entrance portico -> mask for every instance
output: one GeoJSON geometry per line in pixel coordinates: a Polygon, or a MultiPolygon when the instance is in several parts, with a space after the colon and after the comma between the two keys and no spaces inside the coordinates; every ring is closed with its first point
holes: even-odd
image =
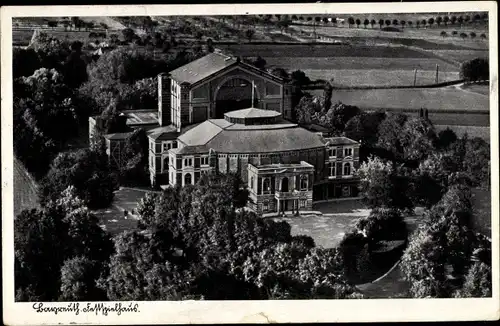
{"type": "Polygon", "coordinates": [[[249,190],[251,202],[251,208],[260,213],[278,212],[280,214],[290,211],[294,214],[298,214],[300,210],[312,210],[312,191],[314,171],[314,166],[302,160],[299,164],[271,164],[255,166],[251,164],[248,165],[248,175],[251,185],[249,190]]]}

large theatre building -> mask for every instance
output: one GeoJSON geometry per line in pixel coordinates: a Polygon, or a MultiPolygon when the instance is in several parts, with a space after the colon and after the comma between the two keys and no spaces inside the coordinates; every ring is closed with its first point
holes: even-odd
{"type": "MultiPolygon", "coordinates": [[[[344,137],[323,137],[320,133],[311,131],[291,122],[291,85],[280,78],[231,57],[218,53],[212,53],[182,67],[158,76],[158,109],[156,113],[144,110],[124,113],[128,127],[147,129],[149,141],[149,166],[151,186],[156,188],[180,185],[195,184],[203,173],[237,171],[247,184],[250,194],[249,208],[262,213],[288,211],[311,210],[313,201],[335,198],[356,196],[358,181],[354,171],[359,166],[359,143],[344,137]]],[[[105,135],[107,141],[110,158],[119,157],[120,144],[129,136],[125,133],[105,135]]],[[[92,131],[98,119],[91,118],[89,122],[92,131]]],[[[121,161],[115,160],[118,167],[121,161]]]]}
{"type": "Polygon", "coordinates": [[[179,185],[195,184],[203,173],[218,172],[237,172],[247,184],[250,194],[249,208],[262,213],[268,212],[310,210],[314,199],[323,199],[339,197],[350,197],[357,194],[357,179],[353,173],[359,164],[359,143],[343,137],[325,138],[318,134],[307,130],[282,118],[281,113],[253,108],[249,108],[226,113],[223,119],[210,119],[185,132],[177,138],[177,147],[168,150],[168,169],[170,186],[179,185]]]}

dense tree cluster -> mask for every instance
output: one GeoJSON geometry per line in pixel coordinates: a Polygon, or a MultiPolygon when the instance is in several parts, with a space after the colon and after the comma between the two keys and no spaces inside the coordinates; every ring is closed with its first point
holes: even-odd
{"type": "Polygon", "coordinates": [[[69,301],[92,300],[106,300],[106,294],[96,285],[101,273],[106,273],[107,263],[113,249],[111,238],[100,228],[98,220],[78,197],[75,188],[69,187],[60,193],[56,200],[49,203],[42,209],[26,210],[16,217],[14,224],[15,258],[15,278],[16,300],[23,301],[51,301],[62,300],[69,301]]]}
{"type": "Polygon", "coordinates": [[[64,189],[73,186],[76,195],[87,205],[91,208],[96,208],[107,207],[113,199],[114,191],[117,187],[117,180],[109,166],[108,159],[101,144],[101,148],[82,149],[72,152],[62,152],[55,158],[47,174],[43,179],[40,185],[40,197],[42,204],[48,204],[57,199],[64,189]]]}
{"type": "Polygon", "coordinates": [[[489,60],[481,58],[477,58],[472,60],[464,62],[460,68],[460,78],[470,82],[485,81],[489,80],[489,60]]]}
{"type": "Polygon", "coordinates": [[[30,77],[20,77],[14,81],[14,150],[16,155],[24,164],[28,170],[36,176],[43,176],[47,169],[51,160],[57,152],[61,150],[70,138],[76,136],[77,126],[77,109],[74,103],[74,92],[64,83],[62,74],[53,69],[42,68],[37,70],[30,77]]]}
{"type": "Polygon", "coordinates": [[[314,248],[314,242],[309,237],[293,237],[290,233],[290,226],[285,222],[272,222],[240,209],[246,200],[247,195],[237,176],[204,176],[197,186],[169,189],[158,195],[147,195],[138,207],[143,231],[122,233],[115,241],[116,252],[111,259],[109,276],[101,282],[111,300],[124,300],[237,299],[346,298],[359,296],[343,275],[342,263],[337,250],[314,248]]]}
{"type": "Polygon", "coordinates": [[[410,296],[419,298],[430,297],[452,297],[491,296],[491,242],[483,236],[474,233],[471,226],[472,210],[471,195],[470,190],[466,185],[452,185],[440,201],[426,212],[426,223],[413,234],[402,258],[401,269],[411,286],[409,291],[410,296]]]}

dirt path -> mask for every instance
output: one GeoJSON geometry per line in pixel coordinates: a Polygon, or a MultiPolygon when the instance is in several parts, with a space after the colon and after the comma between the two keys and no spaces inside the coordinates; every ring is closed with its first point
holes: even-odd
{"type": "Polygon", "coordinates": [[[35,208],[39,207],[37,190],[38,186],[32,176],[26,170],[21,162],[14,158],[13,172],[14,186],[13,192],[14,194],[14,216],[17,216],[22,210],[27,209],[35,208]]]}

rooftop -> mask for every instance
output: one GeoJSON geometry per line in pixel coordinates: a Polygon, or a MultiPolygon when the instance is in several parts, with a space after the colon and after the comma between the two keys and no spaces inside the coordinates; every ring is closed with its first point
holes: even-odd
{"type": "Polygon", "coordinates": [[[351,139],[346,137],[324,137],[324,141],[328,144],[331,145],[359,145],[359,143],[354,140],[351,139]]]}
{"type": "Polygon", "coordinates": [[[204,79],[221,70],[237,62],[235,58],[214,52],[200,58],[189,63],[170,72],[171,78],[180,83],[186,82],[192,84],[204,79]]]}
{"type": "MultiPolygon", "coordinates": [[[[202,123],[178,137],[179,142],[184,145],[178,152],[190,151],[189,147],[196,147],[196,151],[208,151],[209,148],[219,152],[226,153],[238,152],[239,153],[263,153],[270,152],[291,151],[322,147],[324,146],[324,142],[320,136],[285,120],[281,120],[271,124],[259,125],[248,125],[236,123],[231,123],[222,119],[212,119],[202,123]]],[[[277,116],[276,112],[252,108],[232,112],[232,116],[245,116],[252,113],[255,117],[261,117],[262,115],[277,116]]]]}
{"type": "Polygon", "coordinates": [[[138,125],[153,124],[157,124],[158,122],[158,114],[157,110],[128,110],[126,111],[122,111],[125,116],[126,114],[127,118],[127,125],[138,125]]]}
{"type": "Polygon", "coordinates": [[[264,110],[251,107],[253,108],[249,108],[235,111],[231,111],[227,113],[225,113],[225,117],[232,118],[260,118],[277,117],[281,115],[281,113],[275,111],[269,110],[264,110]]]}

